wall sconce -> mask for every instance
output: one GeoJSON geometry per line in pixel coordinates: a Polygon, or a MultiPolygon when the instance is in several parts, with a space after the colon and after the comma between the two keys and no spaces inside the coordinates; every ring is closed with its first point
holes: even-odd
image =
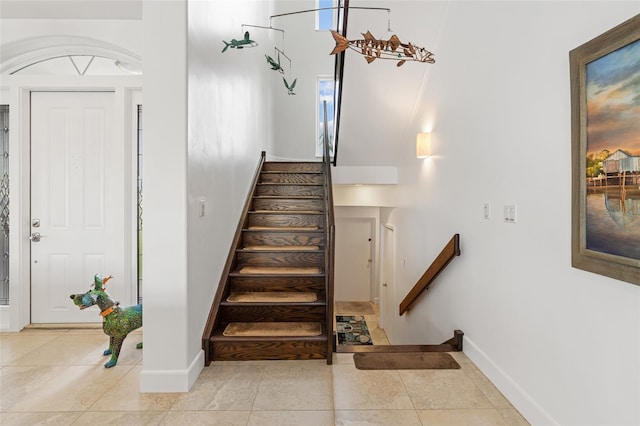
{"type": "Polygon", "coordinates": [[[416,140],[416,158],[426,158],[431,156],[431,152],[430,148],[431,142],[431,133],[418,133],[416,140]]]}

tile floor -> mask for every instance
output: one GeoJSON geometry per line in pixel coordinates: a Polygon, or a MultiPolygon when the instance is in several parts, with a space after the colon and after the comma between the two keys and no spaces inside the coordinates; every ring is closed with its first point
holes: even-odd
{"type": "MultiPolygon", "coordinates": [[[[452,354],[461,366],[461,370],[364,371],[355,369],[352,354],[334,354],[334,365],[327,365],[325,361],[283,361],[215,362],[204,369],[189,393],[143,394],[138,392],[143,350],[135,350],[135,344],[142,339],[142,331],[137,331],[126,340],[117,366],[108,370],[103,367],[106,357],[100,356],[108,342],[100,329],[60,329],[28,329],[18,333],[0,333],[0,422],[3,426],[44,424],[69,425],[290,425],[528,425],[526,421],[462,352],[452,354]]],[[[375,315],[367,318],[374,340],[385,333],[376,326],[375,315]]]]}

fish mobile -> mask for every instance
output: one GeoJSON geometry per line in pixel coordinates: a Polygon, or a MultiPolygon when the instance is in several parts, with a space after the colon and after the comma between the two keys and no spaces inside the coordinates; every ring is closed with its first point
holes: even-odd
{"type": "Polygon", "coordinates": [[[233,39],[228,42],[223,40],[224,46],[222,53],[223,53],[229,48],[241,49],[245,48],[249,48],[259,46],[256,42],[250,39],[250,35],[248,31],[246,31],[242,40],[233,39]]]}
{"type": "Polygon", "coordinates": [[[395,34],[387,40],[377,39],[368,31],[362,34],[365,39],[350,40],[335,31],[330,31],[337,45],[330,54],[336,54],[344,51],[349,48],[363,55],[368,63],[371,63],[377,59],[388,59],[398,61],[397,67],[404,65],[407,61],[411,61],[425,63],[435,63],[434,54],[426,49],[421,47],[416,46],[411,43],[402,43],[399,38],[395,34]]]}

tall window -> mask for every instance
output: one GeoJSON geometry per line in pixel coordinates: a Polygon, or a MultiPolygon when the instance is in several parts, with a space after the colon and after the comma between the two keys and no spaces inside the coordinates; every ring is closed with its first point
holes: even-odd
{"type": "Polygon", "coordinates": [[[330,156],[333,156],[333,134],[334,102],[334,79],[331,77],[325,77],[321,76],[317,78],[317,106],[316,157],[323,157],[324,121],[324,101],[326,101],[327,107],[327,114],[329,137],[329,144],[330,156]]]}
{"type": "Polygon", "coordinates": [[[316,0],[316,9],[325,9],[316,11],[316,30],[323,31],[327,31],[331,29],[335,29],[334,19],[335,13],[334,15],[335,10],[326,8],[331,8],[335,6],[335,0],[316,0]]]}
{"type": "Polygon", "coordinates": [[[0,210],[0,305],[9,305],[9,200],[9,105],[0,105],[0,210]]]}

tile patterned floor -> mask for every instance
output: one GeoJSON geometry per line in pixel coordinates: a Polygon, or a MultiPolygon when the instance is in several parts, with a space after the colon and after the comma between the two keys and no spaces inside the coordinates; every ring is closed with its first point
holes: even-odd
{"type": "MultiPolygon", "coordinates": [[[[215,362],[205,368],[189,393],[139,394],[139,375],[142,368],[142,350],[135,350],[135,344],[142,339],[142,331],[132,334],[125,342],[118,365],[110,370],[103,367],[106,357],[100,356],[108,341],[100,329],[70,329],[36,330],[28,329],[19,333],[0,333],[0,422],[3,426],[47,424],[60,425],[261,425],[489,425],[528,425],[523,418],[462,352],[452,354],[461,366],[460,370],[364,371],[355,369],[352,354],[334,354],[334,365],[327,365],[325,361],[285,361],[215,362]]],[[[385,333],[377,327],[375,316],[367,317],[367,323],[380,339],[385,333]]]]}

